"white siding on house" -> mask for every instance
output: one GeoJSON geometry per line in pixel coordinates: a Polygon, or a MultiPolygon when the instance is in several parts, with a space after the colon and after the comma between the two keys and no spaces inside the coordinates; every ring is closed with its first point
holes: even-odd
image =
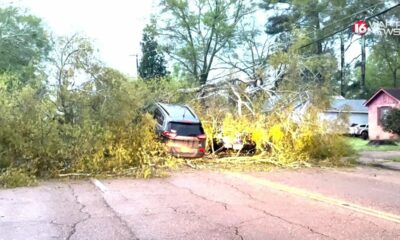
{"type": "Polygon", "coordinates": [[[349,116],[349,124],[355,123],[360,124],[368,124],[368,113],[351,113],[349,116]]]}
{"type": "MultiPolygon", "coordinates": [[[[318,118],[321,120],[335,122],[335,125],[340,125],[347,129],[347,127],[354,123],[359,124],[368,124],[368,109],[363,105],[365,101],[364,99],[354,99],[334,98],[331,103],[329,107],[324,112],[319,114],[318,118]],[[348,120],[345,122],[336,120],[344,118],[340,117],[342,114],[346,116],[348,120]]],[[[300,100],[295,103],[295,107],[291,115],[291,119],[297,122],[301,122],[304,115],[308,110],[311,105],[311,101],[300,101],[300,100]]],[[[272,111],[274,110],[272,102],[266,102],[265,107],[266,112],[272,111]]]]}
{"type": "MultiPolygon", "coordinates": [[[[351,125],[352,123],[363,124],[368,124],[368,113],[345,113],[348,117],[348,122],[345,124],[351,125]]],[[[331,121],[335,121],[338,119],[339,115],[339,113],[335,112],[325,112],[321,114],[320,117],[323,120],[331,121]]]]}
{"type": "Polygon", "coordinates": [[[324,112],[320,114],[320,116],[321,120],[332,121],[336,121],[338,118],[338,113],[326,112],[324,112]]]}

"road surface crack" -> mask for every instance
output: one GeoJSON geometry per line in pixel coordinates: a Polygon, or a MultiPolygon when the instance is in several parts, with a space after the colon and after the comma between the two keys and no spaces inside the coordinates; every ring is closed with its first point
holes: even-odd
{"type": "Polygon", "coordinates": [[[72,236],[76,233],[76,229],[78,225],[86,221],[91,218],[91,217],[90,213],[84,211],[84,210],[86,207],[86,205],[79,201],[78,196],[75,191],[73,187],[69,184],[68,185],[69,189],[70,189],[76,203],[80,206],[79,210],[80,214],[81,212],[85,217],[78,221],[73,224],[71,228],[72,228],[68,235],[66,239],[69,240],[70,240],[72,236]]]}
{"type": "Polygon", "coordinates": [[[251,199],[256,201],[260,201],[261,200],[257,199],[254,197],[249,193],[242,190],[236,186],[231,184],[229,184],[225,182],[218,181],[214,179],[208,178],[208,181],[212,181],[216,183],[228,186],[239,192],[244,195],[245,195],[251,199]]]}
{"type": "Polygon", "coordinates": [[[235,235],[237,236],[242,240],[244,240],[244,238],[239,232],[239,227],[235,227],[235,235]]]}
{"type": "Polygon", "coordinates": [[[168,181],[165,181],[169,184],[177,188],[185,190],[189,192],[190,194],[206,201],[213,202],[215,203],[223,206],[225,210],[228,210],[228,204],[224,202],[213,200],[205,197],[201,195],[195,193],[192,189],[180,186],[178,186],[168,181]]]}
{"type": "Polygon", "coordinates": [[[264,215],[279,219],[279,220],[283,221],[288,224],[291,225],[297,226],[301,228],[306,229],[312,233],[315,234],[322,236],[326,238],[333,239],[335,240],[336,239],[323,233],[319,232],[315,230],[309,226],[303,225],[289,220],[277,215],[270,213],[265,210],[261,209],[248,205],[249,208],[262,212],[264,215]]]}
{"type": "MultiPolygon", "coordinates": [[[[248,205],[249,208],[262,212],[264,215],[276,218],[287,223],[291,225],[293,225],[306,229],[311,232],[315,234],[317,234],[330,239],[336,239],[332,237],[324,234],[315,230],[309,226],[304,225],[294,222],[291,221],[277,215],[275,215],[264,210],[256,208],[250,205],[248,205]]],[[[222,181],[218,181],[214,179],[208,178],[209,181],[214,181],[214,182],[228,186],[234,189],[240,193],[246,196],[250,199],[264,204],[268,204],[267,203],[257,198],[256,198],[251,194],[242,190],[238,187],[234,185],[226,183],[222,181]]]]}

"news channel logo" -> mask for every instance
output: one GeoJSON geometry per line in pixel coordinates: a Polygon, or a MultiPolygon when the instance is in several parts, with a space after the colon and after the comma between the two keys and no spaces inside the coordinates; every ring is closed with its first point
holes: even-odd
{"type": "Polygon", "coordinates": [[[362,36],[366,34],[367,32],[372,30],[375,34],[387,36],[399,36],[400,38],[400,21],[385,21],[387,20],[374,22],[371,25],[367,22],[364,20],[357,20],[352,26],[352,32],[355,34],[362,36]]]}

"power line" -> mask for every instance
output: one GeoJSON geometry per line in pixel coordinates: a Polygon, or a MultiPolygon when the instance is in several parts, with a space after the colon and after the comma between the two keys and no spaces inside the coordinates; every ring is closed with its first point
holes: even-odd
{"type": "MultiPolygon", "coordinates": [[[[321,41],[334,35],[338,33],[346,30],[352,27],[352,25],[349,25],[345,27],[327,35],[311,42],[307,44],[300,47],[298,48],[301,49],[307,47],[317,42],[321,41]]],[[[397,4],[376,14],[373,15],[365,18],[365,21],[369,20],[376,17],[386,13],[400,6],[400,2],[399,4],[397,4]]]]}
{"type": "Polygon", "coordinates": [[[4,2],[0,4],[0,5],[4,5],[2,4],[6,5],[10,5],[17,4],[21,3],[22,0],[9,0],[11,1],[4,2]]]}
{"type": "Polygon", "coordinates": [[[384,4],[385,2],[386,1],[381,1],[377,3],[361,10],[352,14],[335,21],[325,26],[324,29],[325,29],[333,25],[336,25],[337,23],[341,22],[346,19],[350,18],[366,11],[372,8],[376,7],[381,4],[384,4]]]}
{"type": "MultiPolygon", "coordinates": [[[[298,48],[299,49],[301,49],[309,46],[315,43],[316,42],[321,41],[327,38],[345,30],[350,28],[353,25],[350,25],[346,27],[329,34],[319,39],[313,41],[309,43],[298,48]]],[[[244,70],[246,70],[254,67],[259,66],[259,64],[257,65],[252,65],[236,71],[223,75],[210,79],[207,81],[212,81],[237,73],[241,72],[244,70]]],[[[399,4],[393,6],[378,13],[371,16],[369,16],[366,18],[365,19],[366,21],[373,18],[386,13],[400,6],[400,2],[399,4]]],[[[350,15],[353,16],[362,12],[370,8],[370,7],[367,8],[362,10],[357,12],[357,13],[350,15]]],[[[379,4],[376,4],[372,6],[376,6],[379,4]]]]}

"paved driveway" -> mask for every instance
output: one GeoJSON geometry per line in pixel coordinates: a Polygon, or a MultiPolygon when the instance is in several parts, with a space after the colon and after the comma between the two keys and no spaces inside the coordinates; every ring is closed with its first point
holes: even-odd
{"type": "Polygon", "coordinates": [[[400,239],[400,172],[363,167],[361,168],[336,170],[326,169],[308,169],[296,171],[281,170],[269,173],[239,173],[192,171],[174,174],[170,178],[145,180],[121,179],[57,182],[45,182],[36,187],[0,191],[0,239],[154,239],[344,239],[400,239]]]}

